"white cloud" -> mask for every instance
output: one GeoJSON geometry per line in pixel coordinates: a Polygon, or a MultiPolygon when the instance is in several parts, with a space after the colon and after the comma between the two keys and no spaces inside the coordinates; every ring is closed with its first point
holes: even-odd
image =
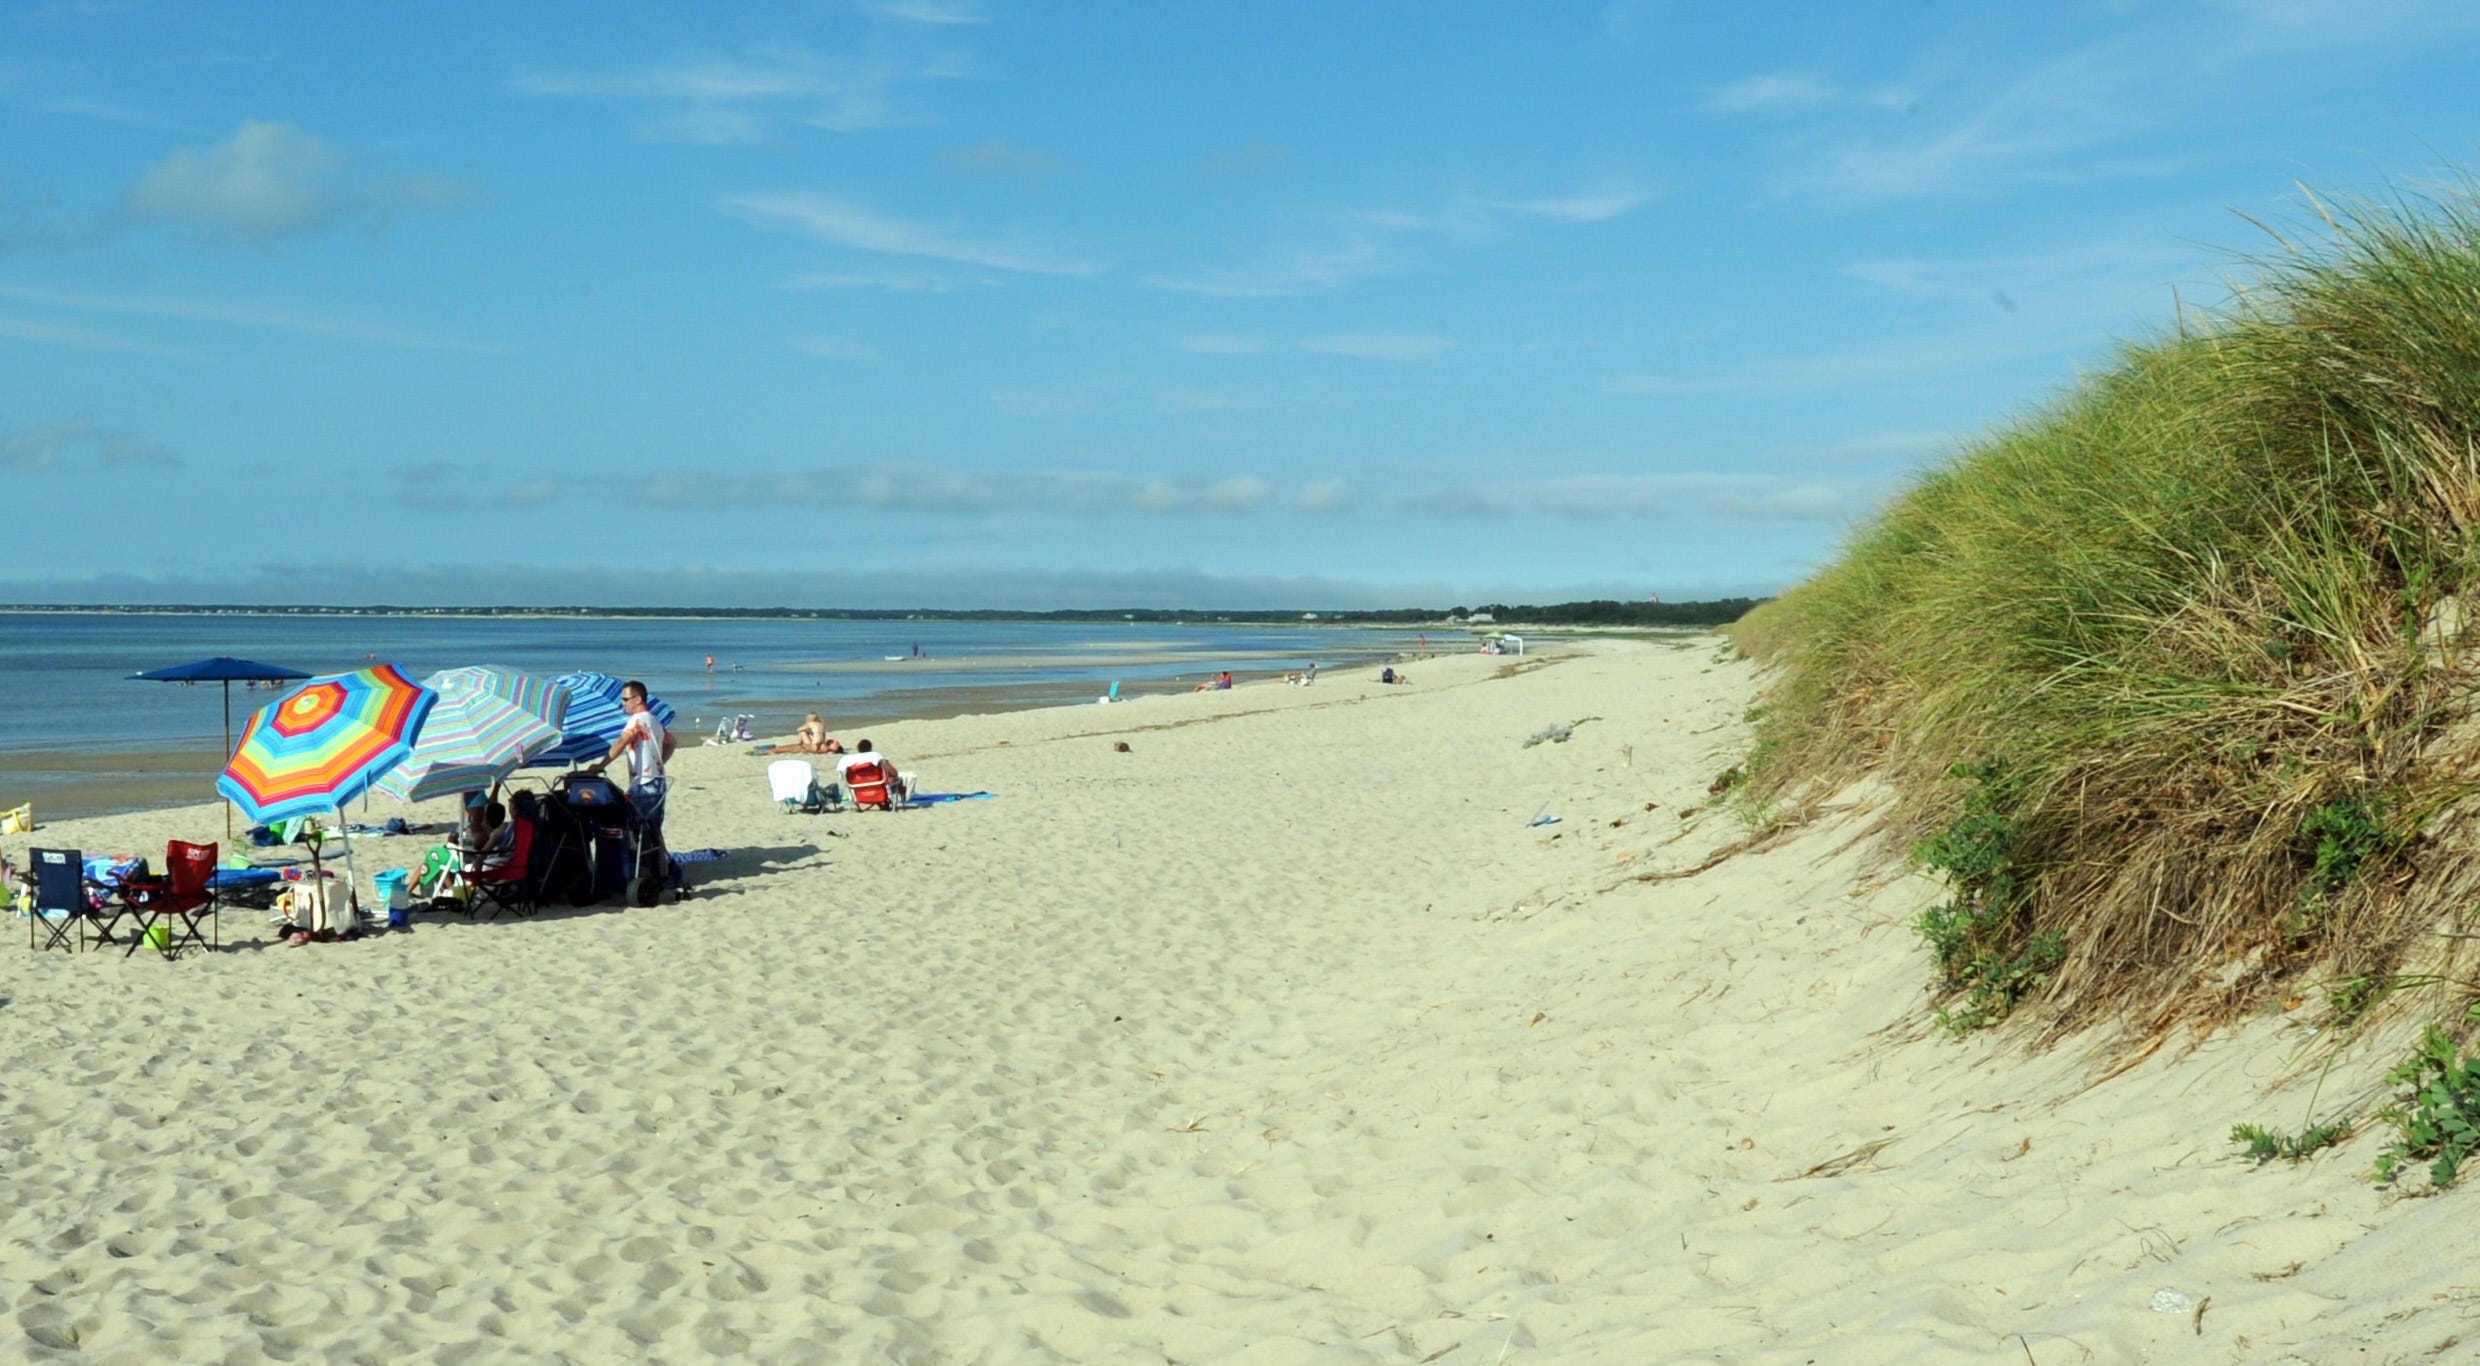
{"type": "Polygon", "coordinates": [[[1561,196],[1516,200],[1495,201],[1495,206],[1514,213],[1572,223],[1600,222],[1623,216],[1653,199],[1651,193],[1631,188],[1611,187],[1604,189],[1561,196]]]}
{"type": "Polygon", "coordinates": [[[41,472],[69,470],[105,470],[138,467],[177,467],[181,459],[158,445],[121,429],[99,425],[82,418],[8,433],[0,433],[0,469],[41,472]]]}
{"type": "Polygon", "coordinates": [[[1397,508],[1416,515],[1489,518],[1528,517],[1576,520],[1645,519],[1747,521],[1834,521],[1849,515],[1853,503],[1842,487],[1820,480],[1796,480],[1771,476],[1704,473],[1573,476],[1479,484],[1413,493],[1397,500],[1397,508]]]}
{"type": "Polygon", "coordinates": [[[501,352],[501,347],[377,324],[240,305],[232,305],[174,297],[101,295],[0,284],[0,298],[71,310],[151,317],[287,332],[404,349],[484,353],[501,352]]]}
{"type": "Polygon", "coordinates": [[[1175,339],[1174,344],[1179,350],[1200,354],[1238,356],[1263,354],[1273,349],[1276,344],[1273,339],[1261,334],[1243,333],[1201,333],[1184,335],[1175,339]]]}
{"type": "Polygon", "coordinates": [[[1339,287],[1377,271],[1382,263],[1381,253],[1372,241],[1356,239],[1328,247],[1294,249],[1281,252],[1254,266],[1228,271],[1212,271],[1186,276],[1157,276],[1148,283],[1163,289],[1222,297],[1284,297],[1314,293],[1339,287]]]}
{"type": "Polygon", "coordinates": [[[876,350],[861,342],[833,336],[802,336],[789,339],[792,348],[806,354],[826,359],[860,361],[877,359],[876,350]]]}
{"type": "Polygon", "coordinates": [[[1356,492],[1348,482],[1337,479],[1312,483],[1301,488],[1294,497],[1293,504],[1298,511],[1312,515],[1333,515],[1351,510],[1358,501],[1356,492]]]}
{"type": "Polygon", "coordinates": [[[190,354],[179,349],[130,339],[81,327],[59,325],[0,315],[0,337],[79,349],[112,351],[169,356],[185,356],[190,354]]]}
{"type": "Polygon", "coordinates": [[[635,500],[660,507],[724,509],[805,506],[941,516],[1013,515],[1082,518],[1125,516],[1166,517],[1250,515],[1280,510],[1286,502],[1275,484],[1257,476],[1153,477],[1106,471],[1019,471],[966,469],[892,463],[734,476],[687,470],[638,481],[635,500]]]}
{"type": "Polygon", "coordinates": [[[983,285],[993,283],[989,278],[960,277],[928,272],[909,272],[889,270],[858,269],[841,271],[806,273],[784,281],[784,287],[792,289],[876,289],[891,293],[946,293],[966,284],[983,285]]]}
{"type": "Polygon", "coordinates": [[[446,461],[430,461],[397,467],[392,473],[399,500],[409,506],[440,512],[529,511],[559,500],[568,490],[558,481],[541,477],[512,478],[505,469],[446,461]]]}
{"type": "Polygon", "coordinates": [[[636,124],[639,137],[649,141],[728,145],[765,141],[785,121],[849,133],[917,124],[923,118],[905,107],[901,97],[907,86],[960,74],[952,61],[903,62],[890,58],[840,59],[775,49],[753,57],[705,59],[616,74],[533,73],[515,77],[510,84],[519,92],[544,97],[617,99],[670,106],[636,124]]]}
{"type": "Polygon", "coordinates": [[[907,22],[941,27],[979,24],[987,21],[969,6],[937,0],[891,0],[878,6],[876,12],[882,16],[907,22]]]}
{"type": "Polygon", "coordinates": [[[1030,180],[1041,180],[1059,171],[1060,161],[1056,156],[1036,148],[1021,147],[995,138],[971,146],[955,149],[945,155],[948,163],[968,173],[990,176],[1010,176],[1030,180]]]}
{"type": "Polygon", "coordinates": [[[1306,338],[1300,343],[1301,349],[1326,354],[1409,363],[1434,360],[1454,345],[1453,340],[1436,334],[1371,330],[1342,332],[1306,338]]]}
{"type": "Polygon", "coordinates": [[[1809,109],[1836,99],[1838,93],[1834,88],[1808,75],[1790,72],[1776,72],[1748,77],[1711,91],[1703,106],[1710,111],[1728,113],[1778,112],[1809,109]]]}
{"type": "Polygon", "coordinates": [[[231,140],[202,149],[181,148],[147,170],[121,195],[120,212],[128,218],[188,227],[215,241],[267,241],[353,219],[383,221],[400,211],[448,208],[470,197],[469,188],[443,177],[423,175],[351,178],[346,154],[316,137],[280,122],[245,121],[231,140]]]}
{"type": "Polygon", "coordinates": [[[899,218],[846,199],[808,192],[781,192],[735,196],[725,201],[725,207],[763,225],[785,227],[835,246],[892,255],[916,256],[1027,273],[1070,276],[1095,274],[1101,267],[1036,244],[977,239],[951,228],[899,218]]]}

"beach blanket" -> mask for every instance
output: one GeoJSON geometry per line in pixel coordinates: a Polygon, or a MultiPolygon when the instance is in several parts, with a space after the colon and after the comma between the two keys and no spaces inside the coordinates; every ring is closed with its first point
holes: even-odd
{"type": "Polygon", "coordinates": [[[143,859],[130,856],[91,856],[84,860],[84,876],[86,880],[109,886],[117,886],[126,878],[139,870],[145,864],[143,859]]]}
{"type": "Polygon", "coordinates": [[[907,805],[933,805],[968,800],[989,799],[994,795],[986,790],[967,793],[928,793],[908,794],[905,799],[907,805]]]}
{"type": "Polygon", "coordinates": [[[728,851],[715,848],[707,848],[671,854],[673,862],[684,864],[717,861],[727,857],[728,851]]]}
{"type": "Polygon", "coordinates": [[[244,887],[274,884],[283,880],[283,874],[276,868],[235,868],[227,867],[218,869],[210,878],[209,887],[219,891],[244,887]]]}

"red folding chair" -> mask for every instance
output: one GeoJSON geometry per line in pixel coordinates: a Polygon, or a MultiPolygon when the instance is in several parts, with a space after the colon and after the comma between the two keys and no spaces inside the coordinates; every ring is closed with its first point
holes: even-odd
{"type": "Polygon", "coordinates": [[[529,876],[536,821],[511,815],[514,826],[508,861],[500,867],[478,869],[465,874],[474,894],[473,910],[478,912],[487,905],[494,912],[503,908],[518,917],[531,916],[539,906],[539,880],[529,876]]]}
{"type": "Polygon", "coordinates": [[[220,921],[216,921],[217,897],[213,885],[219,845],[201,845],[175,840],[168,842],[163,875],[124,879],[116,892],[122,904],[136,920],[137,929],[124,953],[125,958],[151,939],[154,928],[161,925],[167,932],[162,948],[167,957],[174,957],[190,946],[212,949],[220,945],[220,921]],[[201,924],[208,926],[214,937],[200,934],[201,924]]]}

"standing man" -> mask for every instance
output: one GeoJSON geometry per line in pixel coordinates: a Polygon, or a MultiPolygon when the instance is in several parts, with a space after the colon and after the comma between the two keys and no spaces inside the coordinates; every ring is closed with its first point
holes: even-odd
{"type": "Polygon", "coordinates": [[[620,704],[629,718],[600,767],[605,770],[625,755],[628,763],[630,800],[640,819],[650,825],[659,839],[668,784],[664,766],[675,751],[675,740],[648,707],[648,692],[643,682],[632,680],[623,685],[620,704]]]}

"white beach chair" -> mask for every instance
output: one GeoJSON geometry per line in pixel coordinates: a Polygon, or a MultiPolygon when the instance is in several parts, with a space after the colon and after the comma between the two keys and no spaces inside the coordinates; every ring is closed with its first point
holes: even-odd
{"type": "Polygon", "coordinates": [[[833,803],[829,792],[822,791],[817,783],[814,765],[806,760],[784,759],[774,761],[768,765],[768,777],[773,797],[786,814],[817,813],[827,810],[833,803]]]}

